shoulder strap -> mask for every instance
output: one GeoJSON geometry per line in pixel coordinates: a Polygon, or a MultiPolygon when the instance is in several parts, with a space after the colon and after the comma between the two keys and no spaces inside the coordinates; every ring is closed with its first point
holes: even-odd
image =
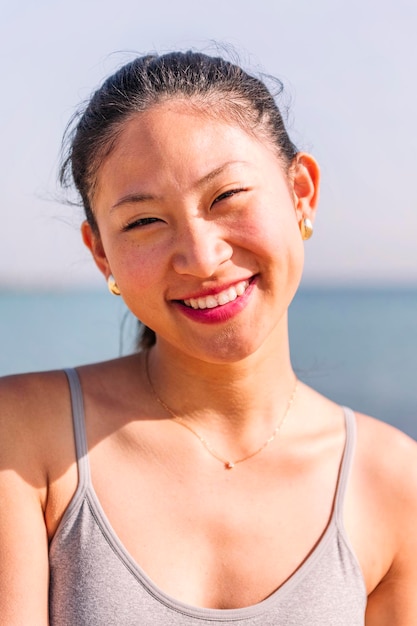
{"type": "Polygon", "coordinates": [[[343,407],[345,418],[345,424],[346,434],[344,451],[340,469],[335,501],[335,513],[336,519],[340,526],[343,527],[343,509],[346,491],[356,446],[356,420],[354,412],[350,409],[346,407],[343,407]]]}
{"type": "Polygon", "coordinates": [[[85,428],[85,417],[83,401],[82,390],[79,378],[75,369],[65,369],[64,371],[68,379],[70,391],[75,445],[78,471],[79,489],[87,486],[90,482],[90,471],[88,457],[88,449],[85,428]]]}

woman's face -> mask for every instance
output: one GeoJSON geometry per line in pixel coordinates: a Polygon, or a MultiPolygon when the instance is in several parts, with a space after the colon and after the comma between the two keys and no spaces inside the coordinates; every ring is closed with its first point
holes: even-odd
{"type": "Polygon", "coordinates": [[[107,276],[112,273],[128,307],[145,324],[156,331],[159,343],[211,362],[231,362],[241,359],[259,349],[286,321],[286,311],[300,281],[303,262],[303,247],[298,224],[303,215],[311,218],[316,201],[317,167],[309,155],[300,155],[290,178],[284,173],[282,164],[271,146],[258,140],[237,125],[188,108],[180,101],[161,104],[127,121],[112,152],[99,169],[93,205],[100,236],[95,236],[87,224],[83,225],[84,240],[90,248],[101,271],[107,276]]]}

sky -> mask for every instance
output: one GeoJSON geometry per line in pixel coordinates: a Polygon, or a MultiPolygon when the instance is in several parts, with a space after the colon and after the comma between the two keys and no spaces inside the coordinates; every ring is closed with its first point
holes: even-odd
{"type": "Polygon", "coordinates": [[[351,0],[344,2],[336,0],[205,0],[160,0],[156,3],[133,0],[74,0],[64,2],[57,0],[4,1],[0,29],[1,100],[0,105],[1,220],[0,237],[0,288],[46,289],[100,288],[104,281],[80,241],[81,209],[65,204],[65,196],[56,182],[61,137],[72,113],[111,72],[138,54],[190,48],[213,51],[212,42],[233,46],[245,68],[278,76],[285,84],[284,110],[289,106],[288,125],[291,136],[300,149],[312,152],[322,167],[321,200],[313,239],[306,243],[305,284],[401,285],[417,287],[417,196],[416,192],[417,88],[417,3],[413,0],[351,0]]]}

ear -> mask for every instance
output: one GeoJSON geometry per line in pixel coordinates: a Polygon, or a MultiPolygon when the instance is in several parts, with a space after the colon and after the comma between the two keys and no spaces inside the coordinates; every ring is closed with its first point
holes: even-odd
{"type": "Polygon", "coordinates": [[[320,171],[317,162],[311,155],[302,152],[297,154],[290,169],[297,220],[299,222],[304,218],[309,218],[313,223],[315,216],[319,194],[320,171]]]}
{"type": "Polygon", "coordinates": [[[86,221],[84,221],[81,226],[81,231],[83,242],[90,251],[97,266],[106,278],[106,280],[111,273],[110,267],[103,247],[100,235],[97,229],[93,229],[91,225],[86,221]]]}

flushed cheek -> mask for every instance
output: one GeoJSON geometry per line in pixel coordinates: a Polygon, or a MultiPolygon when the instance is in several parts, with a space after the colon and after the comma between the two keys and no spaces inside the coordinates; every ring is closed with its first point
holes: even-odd
{"type": "Polygon", "coordinates": [[[161,256],[160,250],[156,247],[148,246],[144,247],[139,245],[121,245],[113,248],[108,255],[108,257],[111,269],[124,298],[127,303],[132,299],[134,302],[139,296],[143,301],[146,295],[147,300],[151,302],[155,296],[163,291],[163,277],[165,274],[166,262],[161,256]]]}
{"type": "Polygon", "coordinates": [[[303,264],[304,254],[304,250],[296,219],[286,220],[274,219],[268,221],[266,225],[258,220],[247,222],[243,228],[239,232],[240,242],[239,247],[243,250],[249,251],[258,259],[260,263],[268,261],[280,265],[284,265],[288,263],[298,266],[303,264]]]}
{"type": "Polygon", "coordinates": [[[304,248],[299,234],[296,230],[293,237],[283,236],[283,233],[267,233],[259,234],[259,246],[255,253],[259,261],[259,269],[260,275],[259,288],[263,291],[268,291],[274,302],[278,295],[280,306],[284,305],[288,306],[293,298],[301,280],[304,263],[304,248]]]}

